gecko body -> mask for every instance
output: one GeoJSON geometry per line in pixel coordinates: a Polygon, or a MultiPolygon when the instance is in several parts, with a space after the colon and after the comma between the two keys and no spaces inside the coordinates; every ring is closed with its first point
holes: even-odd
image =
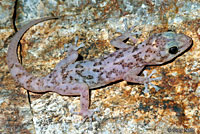
{"type": "Polygon", "coordinates": [[[11,74],[15,79],[19,83],[25,88],[33,92],[45,92],[49,91],[56,92],[62,95],[80,95],[81,99],[81,109],[79,114],[85,117],[92,116],[93,110],[89,108],[89,89],[92,89],[107,85],[108,84],[115,81],[122,80],[129,82],[144,84],[147,84],[152,80],[148,77],[139,76],[139,75],[146,65],[157,65],[165,63],[174,59],[178,56],[184,53],[187,49],[191,47],[192,43],[192,39],[184,34],[179,34],[172,32],[167,32],[155,34],[151,36],[146,40],[136,46],[130,46],[122,41],[132,37],[124,35],[112,40],[110,43],[119,49],[114,52],[99,58],[95,59],[88,60],[76,61],[78,54],[76,50],[71,47],[68,52],[67,57],[59,62],[55,68],[51,73],[44,77],[36,77],[27,72],[18,61],[16,52],[18,43],[25,32],[32,26],[40,22],[45,21],[51,19],[56,19],[56,17],[49,17],[41,19],[34,20],[29,23],[19,30],[12,39],[8,49],[7,61],[11,74]]]}

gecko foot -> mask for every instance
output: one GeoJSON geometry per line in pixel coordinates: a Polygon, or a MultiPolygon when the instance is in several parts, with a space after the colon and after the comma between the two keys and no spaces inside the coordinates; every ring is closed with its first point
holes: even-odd
{"type": "Polygon", "coordinates": [[[81,110],[80,112],[74,112],[74,110],[70,110],[70,111],[72,114],[81,115],[84,119],[85,120],[88,118],[92,118],[95,112],[99,112],[100,110],[99,106],[98,108],[94,109],[81,110]]]}
{"type": "Polygon", "coordinates": [[[74,45],[70,44],[72,43],[64,44],[64,52],[67,51],[65,52],[77,51],[81,48],[85,46],[85,45],[86,44],[82,43],[78,46],[77,47],[79,37],[77,36],[75,37],[75,41],[74,45]]]}
{"type": "Polygon", "coordinates": [[[162,77],[151,78],[152,75],[156,73],[156,72],[155,68],[148,77],[148,75],[147,71],[143,71],[144,76],[146,80],[144,82],[145,90],[142,92],[147,93],[149,92],[148,85],[150,85],[156,89],[154,90],[158,91],[160,88],[157,86],[151,83],[153,81],[157,81],[162,79],[162,77]]]}
{"type": "Polygon", "coordinates": [[[141,32],[140,31],[136,32],[130,32],[134,30],[132,29],[135,29],[136,25],[131,26],[131,28],[128,28],[128,26],[127,19],[124,19],[123,21],[125,30],[123,31],[118,29],[118,32],[119,30],[122,34],[123,32],[123,36],[126,37],[130,38],[133,42],[135,45],[137,43],[137,39],[132,36],[138,35],[141,35],[141,32]]]}
{"type": "Polygon", "coordinates": [[[89,128],[92,128],[92,121],[94,116],[94,118],[97,117],[93,114],[96,112],[99,112],[100,111],[99,108],[95,108],[97,109],[82,110],[79,112],[74,112],[73,110],[69,111],[73,114],[80,115],[83,117],[83,121],[82,119],[81,123],[76,124],[75,126],[77,129],[81,127],[80,126],[84,124],[88,118],[89,120],[89,124],[90,124],[89,128]]]}
{"type": "Polygon", "coordinates": [[[81,123],[75,124],[75,126],[78,130],[84,123],[85,125],[86,120],[89,119],[89,128],[92,129],[92,126],[93,118],[96,119],[97,119],[99,118],[95,115],[94,114],[95,112],[99,112],[100,110],[100,105],[98,108],[94,109],[82,110],[79,112],[74,112],[74,110],[70,110],[70,111],[72,114],[81,115],[83,117],[83,121],[82,119],[81,123]]]}

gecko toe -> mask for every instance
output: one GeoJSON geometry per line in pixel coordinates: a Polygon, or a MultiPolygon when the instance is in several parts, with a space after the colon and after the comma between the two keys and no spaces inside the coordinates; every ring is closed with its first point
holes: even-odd
{"type": "Polygon", "coordinates": [[[148,75],[148,72],[147,71],[143,71],[144,76],[146,79],[144,82],[145,90],[142,92],[146,93],[150,92],[149,91],[148,87],[149,85],[153,87],[153,89],[154,87],[156,91],[159,91],[160,88],[157,86],[151,83],[153,81],[157,81],[162,79],[162,77],[151,78],[151,76],[157,72],[155,69],[148,75]]]}

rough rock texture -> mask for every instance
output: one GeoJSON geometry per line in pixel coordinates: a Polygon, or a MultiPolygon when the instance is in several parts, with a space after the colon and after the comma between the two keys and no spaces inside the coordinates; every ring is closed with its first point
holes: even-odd
{"type": "Polygon", "coordinates": [[[122,133],[126,134],[135,133],[177,133],[181,132],[190,133],[200,133],[200,75],[200,3],[198,0],[188,1],[178,0],[180,1],[164,0],[153,1],[147,0],[143,1],[139,0],[103,0],[99,1],[95,0],[51,0],[47,1],[43,0],[20,0],[16,1],[4,0],[0,4],[0,99],[0,133],[36,133],[40,134],[89,133],[122,133]],[[101,56],[110,52],[115,51],[109,41],[124,31],[126,23],[129,28],[135,25],[133,32],[142,32],[137,36],[139,43],[154,33],[163,32],[169,30],[183,33],[193,38],[194,44],[190,51],[186,53],[171,63],[161,66],[147,67],[147,70],[157,69],[158,75],[164,78],[155,84],[162,88],[158,93],[152,88],[149,94],[141,93],[145,86],[130,84],[122,81],[105,87],[100,88],[91,92],[91,108],[96,108],[100,106],[100,112],[96,113],[92,123],[88,119],[83,124],[80,116],[71,114],[70,110],[79,110],[79,97],[61,96],[55,93],[37,94],[31,92],[29,97],[27,92],[14,81],[10,75],[5,60],[9,41],[15,32],[15,27],[18,29],[33,19],[39,18],[45,16],[65,16],[58,20],[53,20],[38,24],[29,30],[24,36],[21,41],[22,46],[21,51],[22,63],[27,70],[37,76],[43,76],[49,73],[61,59],[65,58],[66,52],[65,44],[74,43],[74,37],[79,35],[79,45],[82,41],[86,45],[79,52],[83,59],[88,59],[101,56]]]}

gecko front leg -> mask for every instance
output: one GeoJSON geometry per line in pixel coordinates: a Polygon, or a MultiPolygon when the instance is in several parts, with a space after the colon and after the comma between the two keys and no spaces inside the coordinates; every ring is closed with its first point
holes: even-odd
{"type": "Polygon", "coordinates": [[[149,76],[147,75],[147,71],[143,71],[144,76],[138,76],[136,72],[139,72],[143,69],[139,68],[137,69],[133,69],[128,72],[124,75],[123,80],[128,81],[126,82],[131,82],[135,83],[144,84],[145,88],[146,89],[142,92],[147,93],[149,92],[148,85],[149,85],[153,86],[156,90],[157,92],[159,89],[160,88],[155,85],[150,82],[152,81],[161,80],[162,78],[163,77],[151,78],[151,77],[155,72],[156,74],[156,70],[153,70],[149,76]]]}

